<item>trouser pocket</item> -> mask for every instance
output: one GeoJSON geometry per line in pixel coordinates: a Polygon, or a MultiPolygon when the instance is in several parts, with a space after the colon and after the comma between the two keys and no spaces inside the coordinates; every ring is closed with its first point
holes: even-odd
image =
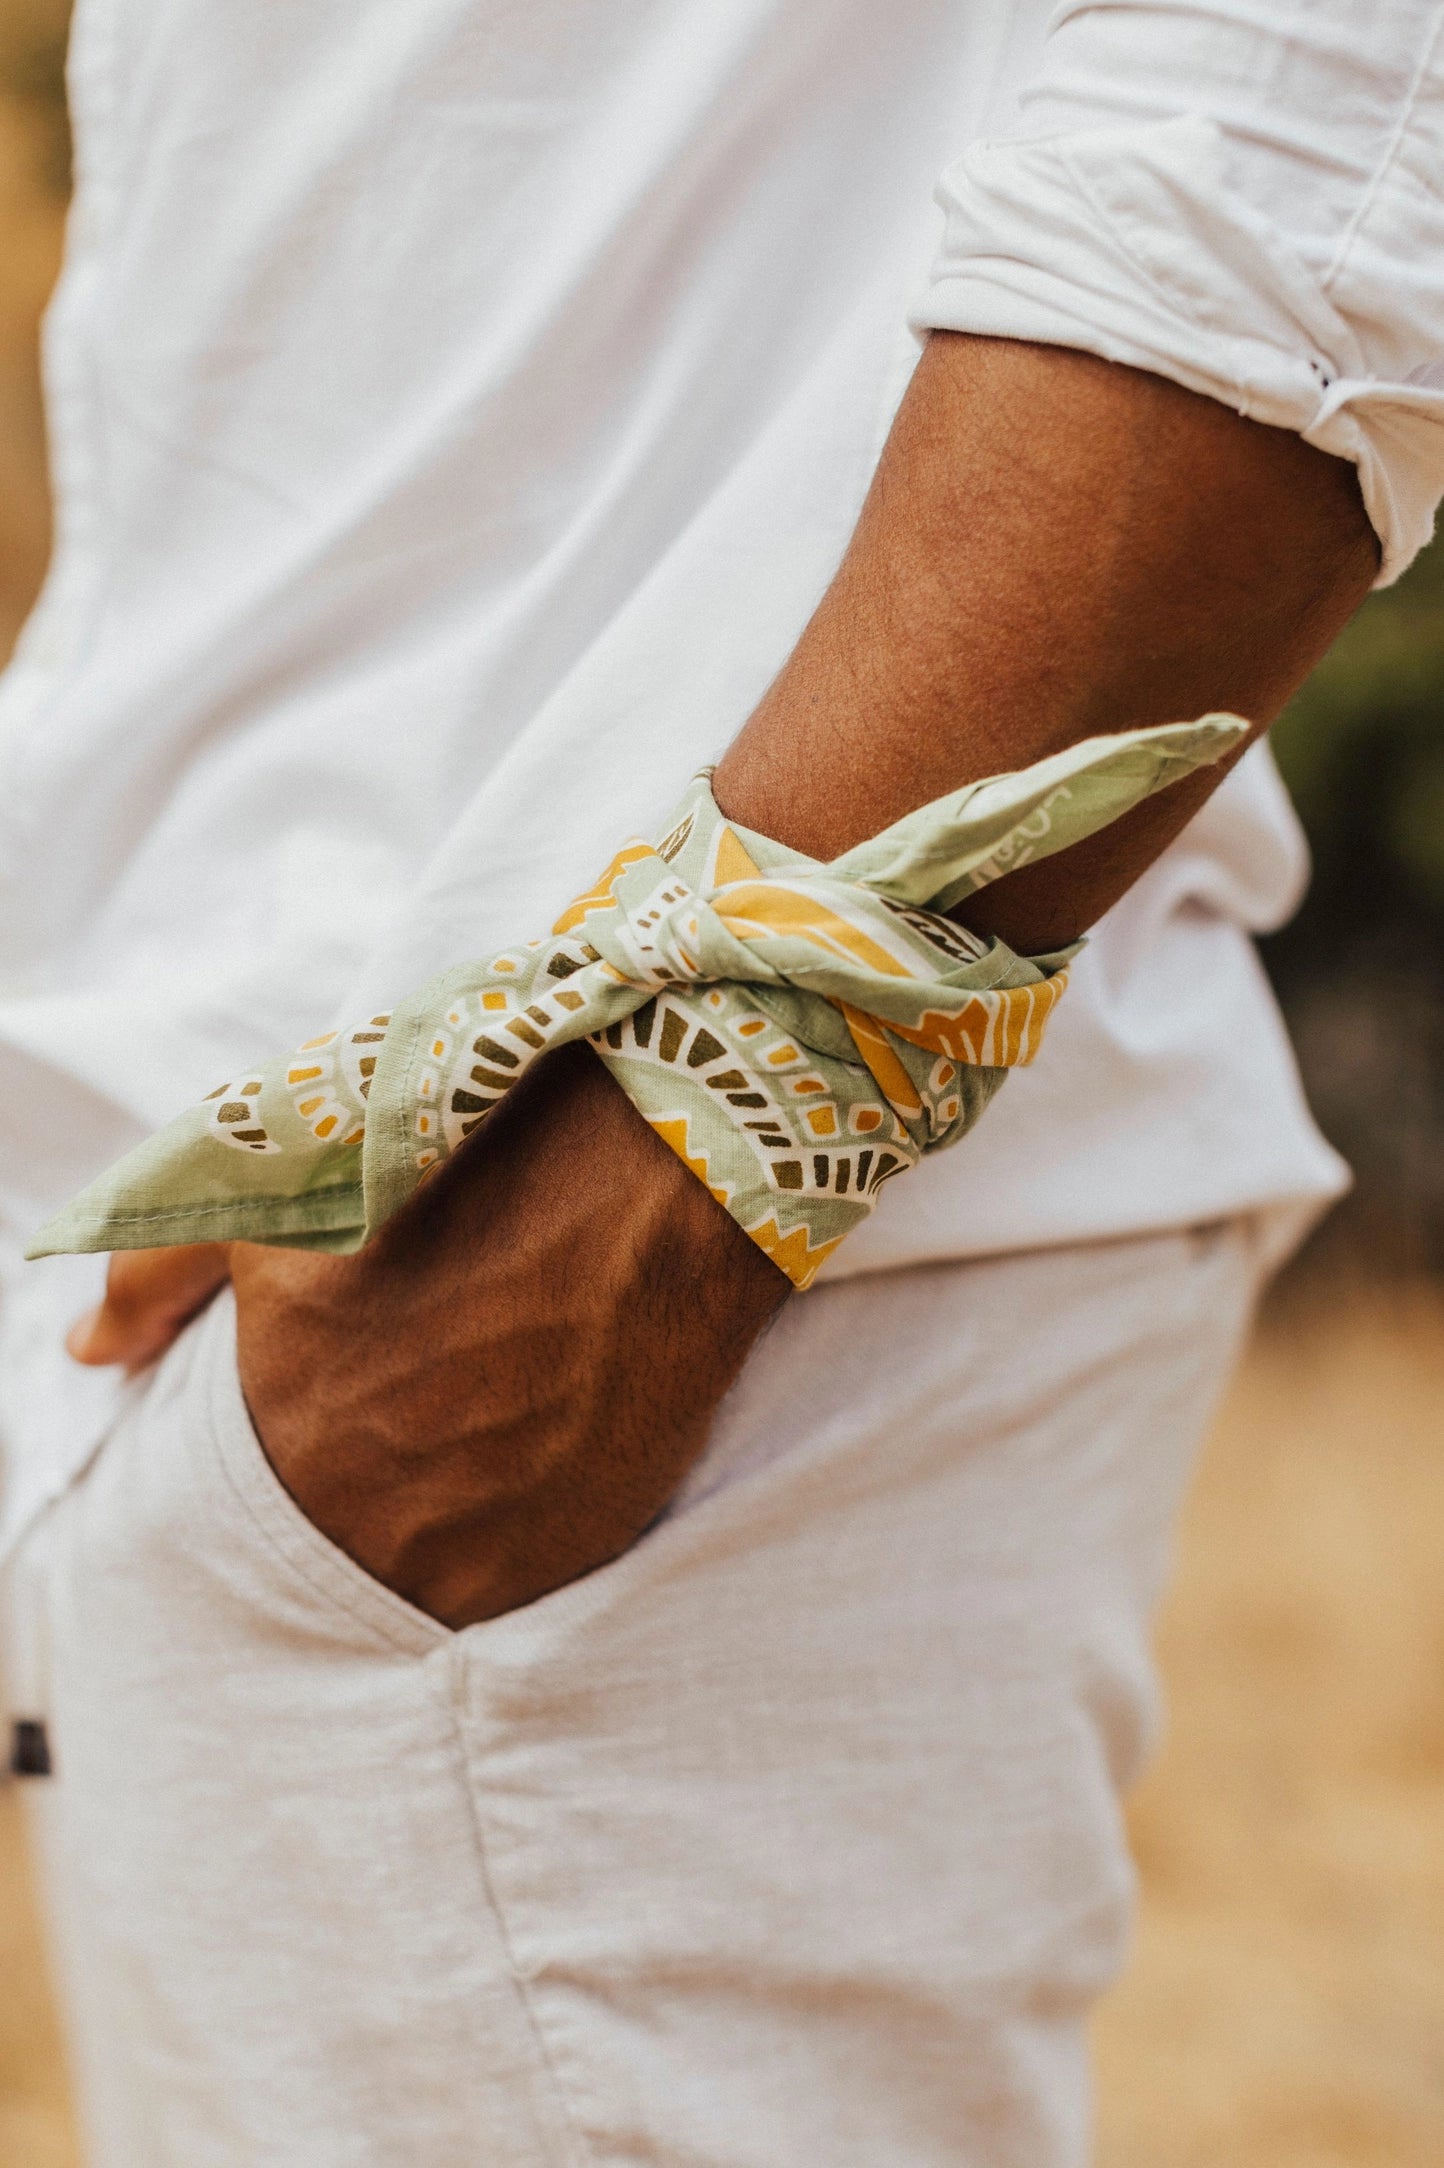
{"type": "Polygon", "coordinates": [[[32,1792],[93,2168],[543,2168],[569,2161],[569,2141],[491,1900],[455,1719],[454,1635],[376,1584],[308,1523],[272,1473],[246,1415],[236,1376],[229,1299],[184,1336],[84,1475],[31,1531],[14,1564],[15,1605],[44,1640],[44,1709],[57,1774],[32,1792]]]}
{"type": "Polygon", "coordinates": [[[199,1328],[195,1375],[189,1392],[197,1430],[253,1540],[339,1623],[357,1628],[399,1651],[422,1655],[452,1639],[452,1631],[379,1582],[310,1522],[271,1467],[244,1402],[236,1364],[234,1297],[228,1289],[216,1301],[199,1328]]]}

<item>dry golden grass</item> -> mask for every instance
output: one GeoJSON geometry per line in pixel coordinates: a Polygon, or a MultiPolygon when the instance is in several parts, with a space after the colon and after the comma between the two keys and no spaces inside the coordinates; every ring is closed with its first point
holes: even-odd
{"type": "Polygon", "coordinates": [[[48,545],[48,519],[36,342],[37,322],[59,265],[62,213],[57,170],[63,158],[63,137],[49,84],[50,60],[65,17],[60,0],[0,0],[0,654],[7,652],[41,577],[48,545]]]}
{"type": "MultiPolygon", "coordinates": [[[[65,17],[58,0],[0,0],[0,655],[6,653],[39,582],[48,546],[48,514],[36,345],[38,320],[59,263],[62,210],[57,181],[58,120],[44,87],[44,61],[65,17]]],[[[77,2161],[56,2034],[21,1849],[19,1799],[14,1787],[0,1792],[0,2168],[73,2168],[77,2161]]]]}
{"type": "Polygon", "coordinates": [[[46,1986],[43,1960],[25,1867],[17,1786],[0,1792],[0,2168],[79,2168],[79,2157],[70,2118],[58,2036],[46,1986]]]}
{"type": "Polygon", "coordinates": [[[1162,1652],[1174,1710],[1166,1751],[1134,1804],[1133,1833],[1146,1891],[1136,1964],[1100,2024],[1105,2168],[1436,2168],[1444,2161],[1444,1662],[1444,1306],[1435,1294],[1382,1291],[1346,1310],[1329,1308],[1268,1332],[1255,1348],[1216,1434],[1185,1523],[1180,1575],[1163,1623],[1162,1652]]]}

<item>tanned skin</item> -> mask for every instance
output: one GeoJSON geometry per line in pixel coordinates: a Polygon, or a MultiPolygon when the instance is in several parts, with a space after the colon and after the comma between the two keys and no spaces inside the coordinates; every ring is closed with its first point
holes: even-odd
{"type": "MultiPolygon", "coordinates": [[[[789,1286],[645,1124],[585,1046],[538,1063],[466,1147],[362,1253],[343,1260],[240,1244],[117,1254],[102,1307],[71,1333],[77,1360],[140,1366],[154,1359],[228,1276],[236,1284],[240,1380],[265,1453],[305,1514],[371,1575],[453,1627],[503,1614],[621,1554],[663,1509],[704,1444],[717,1405],[789,1286]]],[[[1019,768],[1084,737],[1229,708],[1267,726],[1362,600],[1377,573],[1378,552],[1351,466],[1158,378],[1063,349],[934,333],[903,402],[844,563],[784,669],[722,761],[714,789],[725,814],[826,859],[918,806],[989,773],[1019,768]]],[[[1095,838],[989,888],[959,915],[1025,950],[1048,951],[1084,931],[1138,878],[1222,779],[1215,769],[1175,786],[1095,838]]]]}

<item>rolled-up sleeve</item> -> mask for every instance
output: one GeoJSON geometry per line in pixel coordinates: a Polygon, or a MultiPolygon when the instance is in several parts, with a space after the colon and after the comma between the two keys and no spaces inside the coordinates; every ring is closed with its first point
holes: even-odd
{"type": "Polygon", "coordinates": [[[1066,6],[1056,14],[1012,131],[977,142],[940,180],[944,241],[913,318],[918,325],[1067,345],[1161,374],[1354,463],[1382,551],[1381,585],[1396,577],[1428,539],[1444,485],[1444,7],[1411,0],[1232,0],[1114,0],[1066,6]]]}

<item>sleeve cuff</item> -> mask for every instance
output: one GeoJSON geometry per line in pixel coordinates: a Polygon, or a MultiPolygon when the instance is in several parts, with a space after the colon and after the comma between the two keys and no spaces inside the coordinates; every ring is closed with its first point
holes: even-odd
{"type": "Polygon", "coordinates": [[[947,222],[931,281],[911,314],[916,326],[1069,346],[1169,378],[1263,423],[1294,430],[1310,443],[1357,466],[1365,508],[1382,544],[1381,586],[1394,581],[1429,539],[1444,486],[1444,391],[1427,381],[1435,355],[1421,355],[1409,375],[1373,369],[1363,336],[1265,220],[1229,186],[1223,135],[1212,121],[1192,116],[1138,126],[1101,127],[1049,139],[982,142],[943,175],[938,194],[947,222]]]}

